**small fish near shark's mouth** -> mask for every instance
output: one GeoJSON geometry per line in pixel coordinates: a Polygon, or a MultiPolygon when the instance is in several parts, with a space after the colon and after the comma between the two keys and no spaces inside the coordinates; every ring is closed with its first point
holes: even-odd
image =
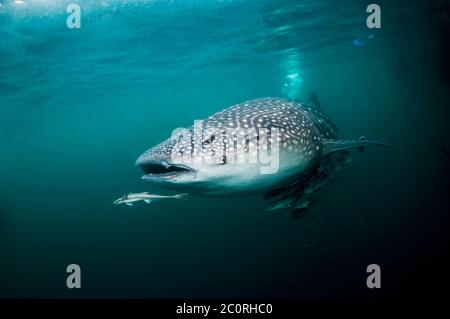
{"type": "Polygon", "coordinates": [[[169,163],[165,161],[158,162],[152,161],[145,162],[140,162],[135,164],[146,174],[142,176],[142,179],[147,179],[145,180],[160,178],[170,179],[187,173],[194,173],[195,175],[195,170],[185,165],[181,164],[175,164],[169,163]]]}

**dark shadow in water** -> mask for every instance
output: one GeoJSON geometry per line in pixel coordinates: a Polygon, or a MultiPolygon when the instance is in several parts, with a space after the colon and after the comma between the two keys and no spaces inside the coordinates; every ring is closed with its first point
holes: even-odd
{"type": "Polygon", "coordinates": [[[447,164],[450,162],[450,149],[448,145],[443,144],[435,143],[435,147],[439,154],[446,160],[447,164]]]}
{"type": "Polygon", "coordinates": [[[5,192],[0,189],[0,256],[6,252],[11,249],[12,233],[12,229],[11,225],[12,219],[12,214],[8,207],[8,205],[5,192]]]}
{"type": "Polygon", "coordinates": [[[438,43],[438,47],[436,60],[436,64],[441,81],[445,83],[446,85],[450,85],[450,61],[448,57],[450,56],[450,3],[447,1],[438,1],[434,2],[431,2],[430,13],[434,22],[434,30],[438,43]]]}
{"type": "Polygon", "coordinates": [[[443,170],[441,174],[441,178],[442,178],[441,182],[444,184],[443,187],[448,189],[449,185],[450,177],[450,149],[449,145],[441,142],[432,142],[432,144],[435,150],[438,154],[440,158],[443,162],[443,170]]]}
{"type": "Polygon", "coordinates": [[[6,244],[8,237],[8,220],[9,220],[8,216],[6,203],[4,191],[0,190],[0,249],[4,248],[6,244]]]}

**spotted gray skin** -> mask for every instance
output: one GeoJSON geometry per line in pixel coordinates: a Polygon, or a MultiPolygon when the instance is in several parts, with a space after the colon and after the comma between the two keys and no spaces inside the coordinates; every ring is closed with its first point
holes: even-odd
{"type": "MultiPolygon", "coordinates": [[[[316,106],[310,103],[306,104],[299,103],[280,98],[269,97],[251,100],[232,106],[210,116],[203,121],[203,133],[194,135],[194,126],[188,128],[193,138],[177,137],[168,139],[146,151],[136,160],[136,165],[144,171],[143,179],[163,187],[193,194],[218,196],[227,195],[261,193],[287,183],[317,163],[323,157],[333,151],[377,143],[373,141],[365,140],[342,141],[336,140],[337,130],[327,116],[316,106]],[[258,133],[262,129],[279,129],[279,167],[275,174],[261,174],[261,167],[269,165],[261,163],[237,163],[229,157],[254,154],[255,146],[259,144],[256,134],[248,137],[247,145],[239,144],[234,151],[229,141],[223,135],[226,129],[253,129],[258,133]],[[224,154],[222,163],[206,163],[201,160],[201,152],[195,152],[194,142],[199,142],[202,146],[211,148],[215,154],[224,154]],[[173,154],[192,156],[192,164],[173,159],[173,154]]],[[[267,141],[260,140],[259,152],[263,148],[267,141]]],[[[273,145],[275,137],[269,136],[268,141],[273,145]]]]}

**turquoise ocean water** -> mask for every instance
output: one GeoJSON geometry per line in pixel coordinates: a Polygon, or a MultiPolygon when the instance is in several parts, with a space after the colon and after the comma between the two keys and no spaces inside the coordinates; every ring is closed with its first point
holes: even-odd
{"type": "Polygon", "coordinates": [[[382,11],[382,29],[367,29],[367,1],[289,0],[146,0],[56,1],[48,0],[0,1],[0,297],[126,297],[153,298],[397,296],[439,295],[434,286],[446,269],[448,216],[449,73],[448,66],[449,3],[445,1],[378,1],[382,11]],[[312,89],[316,92],[326,113],[332,118],[343,138],[371,137],[395,145],[394,151],[376,148],[352,155],[352,162],[335,182],[320,191],[319,201],[302,218],[294,219],[288,211],[267,212],[260,197],[196,198],[180,202],[169,201],[131,207],[111,205],[123,193],[147,191],[162,194],[171,193],[144,182],[134,162],[142,152],[170,136],[173,128],[190,126],[195,121],[229,106],[253,98],[275,96],[305,101],[312,89]],[[367,264],[379,263],[383,270],[383,291],[369,291],[365,284],[367,264]],[[82,270],[82,290],[69,290],[66,286],[66,265],[78,263],[82,270]],[[66,25],[66,6],[73,1],[81,6],[81,29],[70,29],[66,25]]]}

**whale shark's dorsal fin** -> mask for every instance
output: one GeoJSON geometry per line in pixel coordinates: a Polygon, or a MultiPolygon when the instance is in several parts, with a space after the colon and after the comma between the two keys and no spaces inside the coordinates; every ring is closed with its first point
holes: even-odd
{"type": "Polygon", "coordinates": [[[392,146],[382,142],[374,140],[370,140],[364,137],[359,138],[361,139],[355,140],[323,140],[323,144],[324,148],[323,154],[326,155],[338,151],[347,150],[355,148],[360,149],[366,146],[371,146],[375,145],[388,147],[392,148],[392,146]]]}
{"type": "Polygon", "coordinates": [[[314,107],[318,109],[320,109],[320,103],[319,99],[317,95],[314,91],[311,91],[309,95],[309,104],[310,104],[314,107]]]}

